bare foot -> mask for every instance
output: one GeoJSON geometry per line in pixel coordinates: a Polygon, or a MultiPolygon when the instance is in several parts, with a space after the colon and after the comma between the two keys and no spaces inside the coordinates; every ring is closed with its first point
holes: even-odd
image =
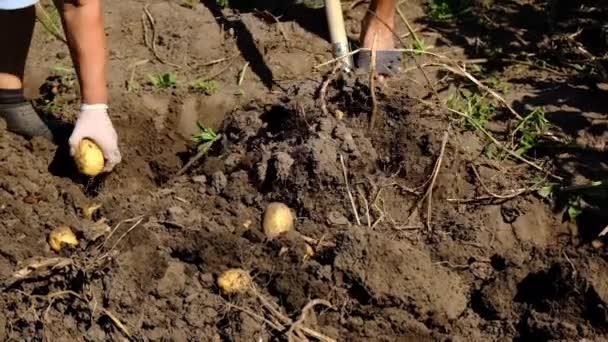
{"type": "Polygon", "coordinates": [[[361,48],[370,49],[374,46],[374,38],[376,35],[376,41],[375,46],[376,50],[388,50],[395,49],[393,33],[390,31],[394,29],[394,17],[390,16],[380,17],[381,20],[372,13],[367,13],[362,22],[362,27],[360,40],[362,44],[361,48]],[[386,26],[390,26],[390,29],[386,26]]]}
{"type": "Polygon", "coordinates": [[[361,41],[363,50],[358,53],[357,62],[359,68],[368,71],[371,65],[371,50],[374,46],[376,52],[375,69],[380,78],[384,80],[384,76],[394,75],[400,70],[402,53],[395,50],[394,36],[392,31],[394,23],[394,15],[384,15],[379,18],[369,12],[362,21],[362,26],[361,41]]]}

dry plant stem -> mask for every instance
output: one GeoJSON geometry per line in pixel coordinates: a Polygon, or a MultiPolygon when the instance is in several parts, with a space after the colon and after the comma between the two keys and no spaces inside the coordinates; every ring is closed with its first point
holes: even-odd
{"type": "Polygon", "coordinates": [[[149,61],[148,59],[144,59],[133,63],[131,66],[131,72],[128,83],[128,86],[130,86],[133,84],[137,67],[144,64],[148,63],[149,61]]]}
{"type": "Polygon", "coordinates": [[[231,59],[235,57],[236,57],[236,55],[232,55],[232,56],[225,57],[213,60],[210,61],[202,64],[201,66],[204,67],[214,65],[231,59]]]}
{"type": "Polygon", "coordinates": [[[369,76],[370,90],[372,102],[372,109],[370,117],[370,128],[373,129],[377,118],[378,112],[377,97],[376,99],[375,86],[376,62],[376,53],[377,55],[376,46],[377,34],[376,34],[373,41],[372,45],[371,54],[371,60],[369,76]]]}
{"type": "Polygon", "coordinates": [[[30,278],[34,278],[40,274],[44,270],[48,268],[52,271],[53,270],[64,268],[68,266],[74,264],[72,260],[68,258],[57,257],[34,262],[22,268],[15,272],[8,278],[0,282],[0,291],[2,291],[9,288],[15,284],[23,280],[30,278]]]}
{"type": "Polygon", "coordinates": [[[258,290],[252,287],[251,292],[255,297],[259,299],[263,307],[264,307],[276,318],[281,322],[281,324],[287,325],[291,325],[292,324],[292,320],[288,317],[282,313],[276,308],[275,308],[273,304],[261,294],[260,294],[258,290]]]}
{"type": "Polygon", "coordinates": [[[246,72],[249,65],[249,62],[246,62],[243,67],[241,72],[240,75],[237,86],[240,87],[242,84],[245,78],[246,72]]]}
{"type": "Polygon", "coordinates": [[[608,234],[608,224],[598,235],[598,237],[602,237],[607,234],[608,234]]]}
{"type": "Polygon", "coordinates": [[[270,12],[268,10],[264,10],[263,13],[273,18],[273,19],[276,23],[280,33],[281,33],[285,40],[288,46],[290,42],[290,40],[279,19],[270,12]]]}
{"type": "Polygon", "coordinates": [[[318,69],[324,66],[338,62],[359,52],[362,49],[356,49],[342,56],[337,57],[322,63],[315,66],[314,69],[318,69]]]}
{"type": "Polygon", "coordinates": [[[222,74],[231,67],[235,60],[234,57],[236,57],[236,55],[232,55],[234,56],[230,57],[230,62],[216,72],[210,74],[202,78],[203,81],[207,81],[215,79],[218,76],[222,74]]]}
{"type": "Polygon", "coordinates": [[[332,304],[326,300],[320,299],[315,299],[306,304],[302,311],[300,318],[291,326],[301,325],[305,321],[308,316],[310,310],[312,310],[315,306],[320,305],[327,306],[325,307],[332,308],[332,304]]]}
{"type": "MultiPolygon", "coordinates": [[[[342,56],[331,59],[315,66],[314,69],[318,69],[327,65],[331,64],[336,63],[347,57],[354,55],[361,51],[366,51],[372,49],[364,48],[359,48],[352,51],[342,56]]],[[[449,60],[449,58],[432,52],[426,51],[422,51],[414,49],[406,48],[399,49],[391,49],[391,51],[394,51],[406,53],[415,53],[432,56],[440,59],[444,59],[449,60]]],[[[462,61],[465,62],[467,61],[462,61]]]]}
{"type": "Polygon", "coordinates": [[[563,252],[564,257],[568,263],[569,263],[572,268],[572,275],[575,276],[577,275],[577,270],[574,263],[572,261],[567,254],[565,250],[563,252]]]}
{"type": "Polygon", "coordinates": [[[396,5],[396,10],[398,14],[406,26],[407,29],[409,33],[416,42],[420,41],[419,40],[419,39],[411,26],[409,22],[403,13],[400,8],[400,5],[396,5]]]}
{"type": "Polygon", "coordinates": [[[446,131],[443,137],[441,147],[440,154],[435,164],[431,178],[430,177],[431,181],[425,193],[420,201],[423,201],[426,197],[427,201],[427,212],[426,225],[428,230],[431,230],[432,203],[432,196],[433,188],[435,184],[437,177],[440,171],[449,135],[448,131],[446,131]]]}
{"type": "Polygon", "coordinates": [[[340,160],[343,172],[343,175],[347,192],[351,205],[352,210],[356,220],[357,225],[361,225],[361,223],[355,202],[349,184],[347,171],[343,156],[344,155],[340,154],[340,160]]]}
{"type": "MultiPolygon", "coordinates": [[[[150,5],[146,5],[143,10],[150,24],[152,33],[151,41],[151,45],[152,51],[157,60],[164,64],[166,64],[178,68],[182,67],[179,65],[168,62],[162,58],[158,52],[156,44],[156,23],[154,18],[148,8],[150,5]]],[[[147,35],[146,30],[144,32],[146,37],[147,35]]]]}
{"type": "Polygon", "coordinates": [[[103,244],[99,246],[99,249],[103,249],[107,243],[114,234],[122,224],[131,222],[136,221],[143,218],[145,216],[141,215],[133,218],[126,219],[121,221],[114,227],[110,233],[106,238],[103,244]]]}
{"type": "MultiPolygon", "coordinates": [[[[331,308],[332,304],[324,300],[314,300],[306,305],[302,311],[302,317],[294,323],[291,319],[282,313],[254,287],[251,287],[249,292],[259,300],[264,308],[265,308],[277,319],[283,324],[290,327],[298,323],[298,324],[294,329],[289,331],[295,331],[300,330],[306,334],[326,342],[336,342],[336,341],[312,329],[302,326],[302,322],[305,318],[306,313],[313,307],[316,305],[324,305],[331,308]]],[[[275,324],[275,326],[279,326],[275,324]]]]}
{"type": "Polygon", "coordinates": [[[246,308],[241,307],[230,303],[226,303],[228,307],[234,308],[243,312],[258,320],[267,324],[272,328],[278,331],[284,331],[285,327],[279,324],[277,324],[252,311],[246,308]]]}
{"type": "Polygon", "coordinates": [[[124,233],[120,236],[117,240],[108,250],[108,251],[101,256],[96,259],[95,262],[96,262],[107,257],[129,233],[130,233],[143,221],[144,217],[142,215],[141,218],[135,223],[124,233]]]}
{"type": "Polygon", "coordinates": [[[353,3],[351,3],[348,9],[349,10],[351,10],[359,5],[364,3],[368,1],[366,0],[356,0],[358,1],[353,1],[353,3]]]}
{"type": "MultiPolygon", "coordinates": [[[[85,298],[74,291],[67,290],[65,291],[60,291],[48,294],[49,295],[34,295],[24,294],[32,298],[36,298],[45,300],[49,302],[49,305],[45,311],[44,318],[47,315],[49,310],[53,303],[56,298],[66,296],[72,296],[86,303],[91,307],[90,301],[85,298]]],[[[109,318],[122,333],[131,339],[131,334],[124,324],[114,315],[109,311],[103,308],[100,308],[100,311],[109,318]]],[[[94,313],[93,309],[91,313],[94,313]]]]}
{"type": "Polygon", "coordinates": [[[295,321],[290,327],[287,333],[289,342],[295,341],[294,336],[293,337],[295,331],[296,333],[299,328],[305,333],[322,341],[336,341],[332,339],[317,332],[310,329],[303,327],[304,322],[308,316],[309,312],[317,305],[323,305],[330,308],[332,307],[331,303],[325,300],[319,299],[315,299],[306,304],[298,320],[295,321]]]}
{"type": "Polygon", "coordinates": [[[322,334],[316,331],[306,327],[300,327],[299,329],[303,331],[304,333],[317,339],[320,341],[327,342],[337,342],[336,340],[322,334]]]}
{"type": "Polygon", "coordinates": [[[339,65],[336,65],[332,71],[328,76],[326,80],[322,83],[322,85],[320,89],[320,95],[321,107],[322,111],[325,116],[329,116],[329,113],[327,109],[326,95],[328,86],[331,81],[332,81],[335,74],[339,68],[339,65]]]}
{"type": "Polygon", "coordinates": [[[370,208],[369,203],[367,199],[363,190],[362,191],[360,187],[357,187],[358,193],[358,194],[361,198],[365,207],[366,218],[368,227],[369,228],[371,229],[372,222],[371,221],[370,212],[370,208]]]}
{"type": "Polygon", "coordinates": [[[489,189],[484,182],[481,177],[475,166],[476,165],[471,164],[472,169],[475,175],[486,192],[491,196],[498,199],[508,199],[513,198],[520,195],[524,193],[528,190],[527,188],[519,189],[515,191],[508,195],[499,195],[489,190],[489,189]]]}
{"type": "Polygon", "coordinates": [[[527,193],[532,190],[528,188],[522,188],[520,189],[516,189],[514,193],[510,195],[504,196],[500,198],[496,197],[493,195],[486,195],[473,198],[465,199],[449,198],[445,200],[450,203],[467,204],[474,203],[482,201],[491,200],[495,199],[506,200],[514,198],[527,193]]]}

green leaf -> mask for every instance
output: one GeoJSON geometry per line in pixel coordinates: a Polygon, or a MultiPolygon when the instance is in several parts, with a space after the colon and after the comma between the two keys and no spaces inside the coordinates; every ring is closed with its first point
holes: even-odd
{"type": "Polygon", "coordinates": [[[539,189],[537,193],[538,193],[538,195],[544,198],[549,198],[553,192],[554,191],[554,187],[551,185],[547,186],[545,186],[539,189]]]}
{"type": "Polygon", "coordinates": [[[568,215],[571,220],[575,220],[583,211],[582,208],[581,208],[577,206],[569,206],[568,209],[568,215]]]}

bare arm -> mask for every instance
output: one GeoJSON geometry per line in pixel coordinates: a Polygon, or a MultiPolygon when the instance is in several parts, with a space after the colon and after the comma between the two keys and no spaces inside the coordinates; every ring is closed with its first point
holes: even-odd
{"type": "Polygon", "coordinates": [[[72,59],[78,75],[83,103],[88,104],[106,104],[108,100],[108,95],[106,79],[106,55],[107,45],[104,27],[101,0],[55,0],[55,4],[62,15],[62,20],[72,59]]]}

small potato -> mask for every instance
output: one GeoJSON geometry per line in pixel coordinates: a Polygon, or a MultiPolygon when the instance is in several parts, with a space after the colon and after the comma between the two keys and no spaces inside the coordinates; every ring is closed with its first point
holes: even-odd
{"type": "Polygon", "coordinates": [[[93,177],[101,173],[105,164],[104,156],[102,150],[92,140],[84,138],[86,139],[82,139],[76,151],[74,158],[79,171],[84,174],[93,177]]]}
{"type": "Polygon", "coordinates": [[[49,235],[49,240],[48,242],[50,246],[55,252],[59,252],[64,244],[72,245],[74,246],[78,245],[78,241],[76,236],[68,226],[63,225],[54,229],[49,235]]]}
{"type": "Polygon", "coordinates": [[[228,294],[245,293],[250,287],[251,289],[252,280],[248,272],[242,269],[238,268],[230,269],[225,271],[218,277],[217,282],[218,286],[224,293],[228,294]]]}
{"type": "Polygon", "coordinates": [[[294,215],[290,208],[284,204],[279,202],[272,202],[267,207],[264,214],[262,223],[264,232],[268,239],[272,239],[284,233],[293,229],[294,221],[294,215]]]}
{"type": "Polygon", "coordinates": [[[92,220],[93,216],[97,210],[101,209],[101,204],[97,203],[92,203],[90,204],[85,204],[82,208],[83,216],[88,220],[92,220]]]}

